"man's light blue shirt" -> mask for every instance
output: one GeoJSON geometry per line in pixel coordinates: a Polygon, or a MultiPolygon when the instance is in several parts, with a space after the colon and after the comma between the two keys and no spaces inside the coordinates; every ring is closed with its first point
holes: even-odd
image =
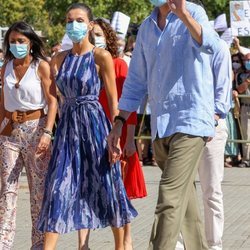
{"type": "Polygon", "coordinates": [[[213,74],[214,82],[214,96],[215,108],[214,113],[219,115],[220,117],[224,119],[232,106],[232,68],[231,55],[227,43],[221,39],[220,39],[218,44],[219,48],[212,56],[211,59],[211,65],[213,74]]]}
{"type": "Polygon", "coordinates": [[[151,118],[152,140],[158,133],[159,138],[167,137],[177,132],[198,136],[214,136],[214,97],[213,76],[210,64],[211,62],[211,54],[218,49],[218,36],[209,23],[207,16],[203,8],[192,3],[186,3],[187,8],[191,15],[202,27],[202,45],[200,46],[191,36],[187,28],[179,18],[171,12],[166,19],[166,24],[164,30],[160,30],[157,24],[158,7],[152,13],[142,24],[139,30],[127,78],[124,85],[122,95],[119,102],[119,109],[132,112],[136,111],[146,93],[148,93],[151,112],[151,118]]]}

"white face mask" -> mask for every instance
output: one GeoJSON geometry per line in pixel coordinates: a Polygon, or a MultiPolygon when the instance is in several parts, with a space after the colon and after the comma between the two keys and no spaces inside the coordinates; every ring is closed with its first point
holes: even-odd
{"type": "Polygon", "coordinates": [[[232,63],[233,69],[238,70],[241,66],[241,64],[236,62],[234,62],[232,63]]]}
{"type": "Polygon", "coordinates": [[[105,37],[101,36],[95,36],[95,45],[96,47],[105,49],[106,47],[106,42],[105,37]]]}

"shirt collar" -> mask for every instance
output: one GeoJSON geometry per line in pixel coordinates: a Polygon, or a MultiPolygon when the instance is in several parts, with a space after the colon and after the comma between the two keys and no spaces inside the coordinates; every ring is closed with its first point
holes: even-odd
{"type": "MultiPolygon", "coordinates": [[[[150,15],[151,20],[155,23],[157,24],[157,21],[159,10],[158,6],[157,8],[156,6],[150,15]]],[[[176,15],[171,11],[170,11],[166,18],[167,19],[169,19],[172,15],[176,15]]]]}

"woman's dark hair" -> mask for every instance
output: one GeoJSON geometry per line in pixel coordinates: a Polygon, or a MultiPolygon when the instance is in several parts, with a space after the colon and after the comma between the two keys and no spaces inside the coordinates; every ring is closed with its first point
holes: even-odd
{"type": "Polygon", "coordinates": [[[104,34],[106,41],[106,50],[108,50],[113,58],[117,58],[119,56],[118,47],[118,43],[117,45],[118,39],[118,38],[115,31],[113,29],[110,24],[105,21],[101,18],[99,18],[94,20],[94,24],[96,24],[100,26],[104,33],[104,34]]]}
{"type": "Polygon", "coordinates": [[[31,44],[30,52],[33,58],[33,61],[37,61],[38,59],[42,59],[46,61],[47,61],[44,50],[44,46],[43,42],[30,25],[23,21],[19,21],[11,25],[11,26],[7,31],[4,38],[3,49],[4,47],[5,60],[8,61],[14,58],[13,54],[10,52],[9,47],[10,49],[9,41],[9,37],[11,32],[14,31],[19,33],[25,36],[30,40],[31,44]]]}
{"type": "Polygon", "coordinates": [[[86,12],[88,17],[89,21],[93,21],[93,16],[91,8],[87,5],[83,3],[75,3],[71,4],[68,8],[66,12],[67,13],[72,10],[75,9],[81,9],[86,12]]]}
{"type": "MultiPolygon", "coordinates": [[[[88,17],[89,21],[93,21],[94,17],[93,19],[93,14],[91,8],[87,5],[83,3],[74,3],[70,5],[66,11],[66,14],[68,14],[68,12],[74,9],[80,9],[86,12],[88,17]]],[[[92,33],[90,31],[89,36],[89,40],[93,45],[94,43],[94,38],[92,33]]]]}

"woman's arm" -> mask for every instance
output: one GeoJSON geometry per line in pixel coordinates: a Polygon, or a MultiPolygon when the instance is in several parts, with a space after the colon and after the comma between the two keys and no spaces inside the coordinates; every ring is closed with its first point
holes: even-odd
{"type": "Polygon", "coordinates": [[[47,122],[45,128],[46,129],[50,131],[52,131],[54,124],[57,111],[57,107],[56,90],[54,79],[49,65],[46,61],[42,61],[39,66],[38,70],[40,78],[41,78],[42,86],[44,94],[48,107],[47,122]]]}
{"type": "Polygon", "coordinates": [[[101,49],[96,49],[95,55],[96,61],[99,67],[100,76],[104,84],[108,102],[109,106],[111,122],[112,122],[113,124],[114,118],[118,113],[118,101],[116,84],[115,77],[115,72],[114,67],[113,60],[109,52],[101,49]]]}
{"type": "Polygon", "coordinates": [[[5,67],[4,65],[1,69],[1,81],[2,87],[1,92],[0,107],[0,125],[4,119],[5,115],[4,100],[4,77],[5,67]]]}

